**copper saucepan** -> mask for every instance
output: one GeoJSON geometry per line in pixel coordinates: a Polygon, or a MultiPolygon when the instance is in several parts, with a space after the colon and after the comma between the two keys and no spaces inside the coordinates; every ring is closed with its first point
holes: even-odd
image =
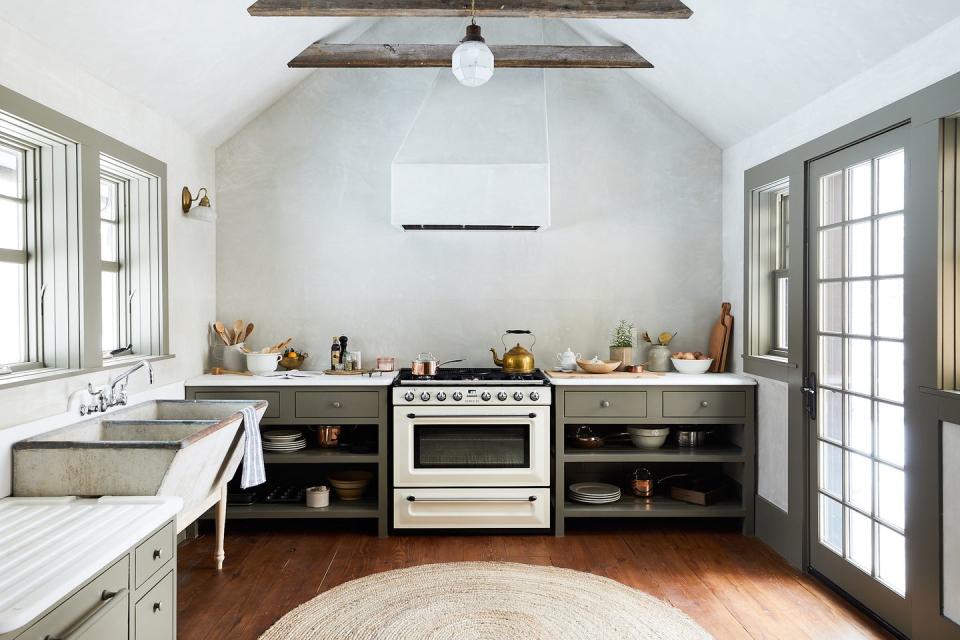
{"type": "Polygon", "coordinates": [[[434,357],[432,353],[427,352],[418,354],[417,358],[411,362],[412,375],[419,377],[431,377],[435,376],[439,367],[446,364],[459,362],[463,362],[463,359],[458,359],[440,362],[434,357]]]}

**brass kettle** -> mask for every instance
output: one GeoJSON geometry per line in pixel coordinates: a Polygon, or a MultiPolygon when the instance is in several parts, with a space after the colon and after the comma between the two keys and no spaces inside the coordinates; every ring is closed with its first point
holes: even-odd
{"type": "Polygon", "coordinates": [[[504,373],[512,375],[524,375],[532,373],[535,369],[535,363],[532,349],[537,339],[530,330],[507,330],[501,338],[505,352],[502,359],[497,355],[495,348],[490,348],[495,365],[500,367],[504,373]],[[506,335],[528,335],[534,338],[529,350],[518,343],[508,351],[505,342],[506,335]]]}

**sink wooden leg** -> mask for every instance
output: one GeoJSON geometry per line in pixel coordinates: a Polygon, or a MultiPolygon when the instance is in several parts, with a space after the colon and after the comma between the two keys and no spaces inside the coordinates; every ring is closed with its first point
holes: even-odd
{"type": "Polygon", "coordinates": [[[216,517],[216,553],[215,557],[218,571],[222,570],[223,564],[225,558],[224,545],[224,541],[227,501],[227,485],[223,484],[221,488],[221,497],[217,504],[216,517]]]}

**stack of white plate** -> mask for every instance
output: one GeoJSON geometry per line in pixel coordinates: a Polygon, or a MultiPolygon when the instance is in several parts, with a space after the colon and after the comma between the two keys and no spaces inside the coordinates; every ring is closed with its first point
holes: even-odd
{"type": "Polygon", "coordinates": [[[594,482],[584,482],[569,485],[569,493],[571,500],[589,504],[606,504],[616,502],[621,499],[621,492],[620,488],[613,484],[594,482]]]}
{"type": "Polygon", "coordinates": [[[307,444],[305,437],[302,431],[296,430],[275,430],[262,433],[263,449],[266,452],[291,452],[300,450],[306,448],[307,444]]]}

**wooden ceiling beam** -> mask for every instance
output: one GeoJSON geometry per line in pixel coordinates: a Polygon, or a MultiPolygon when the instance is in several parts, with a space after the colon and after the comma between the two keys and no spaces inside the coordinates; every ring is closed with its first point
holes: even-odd
{"type": "MultiPolygon", "coordinates": [[[[293,68],[435,68],[450,67],[455,44],[328,44],[316,42],[287,64],[293,68]]],[[[498,68],[653,68],[652,64],[627,46],[490,45],[498,68]]]]}
{"type": "MultiPolygon", "coordinates": [[[[515,0],[511,2],[504,0],[476,0],[477,17],[568,18],[679,19],[689,18],[693,12],[680,0],[515,0]]],[[[469,17],[471,4],[470,0],[443,1],[439,0],[257,0],[247,11],[254,16],[381,17],[469,17]]]]}

